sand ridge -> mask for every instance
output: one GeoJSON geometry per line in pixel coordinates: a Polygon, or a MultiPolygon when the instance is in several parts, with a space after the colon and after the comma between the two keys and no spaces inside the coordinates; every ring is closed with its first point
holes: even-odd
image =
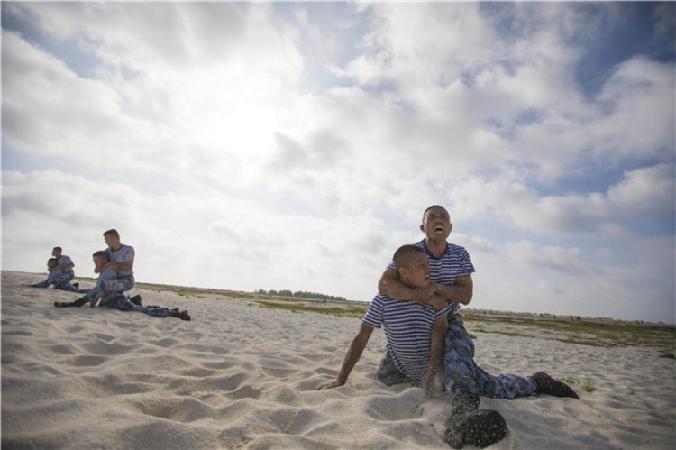
{"type": "MultiPolygon", "coordinates": [[[[134,289],[143,295],[144,303],[189,309],[194,320],[187,322],[172,318],[152,318],[142,314],[87,308],[62,310],[52,307],[53,301],[70,301],[76,296],[72,293],[23,287],[40,279],[38,274],[4,272],[2,278],[2,448],[159,448],[335,449],[340,448],[448,448],[442,439],[447,403],[425,398],[422,390],[407,384],[388,388],[373,379],[386,342],[381,331],[376,331],[346,386],[328,391],[316,390],[334,379],[350,342],[359,327],[360,319],[262,308],[246,302],[209,298],[187,299],[172,292],[134,289]]],[[[482,406],[499,409],[511,427],[508,437],[491,448],[676,448],[676,394],[674,388],[675,360],[659,357],[656,349],[641,347],[597,347],[524,337],[476,333],[477,362],[489,371],[528,374],[541,369],[573,380],[582,397],[579,401],[546,397],[511,400],[482,399],[482,406]]]]}

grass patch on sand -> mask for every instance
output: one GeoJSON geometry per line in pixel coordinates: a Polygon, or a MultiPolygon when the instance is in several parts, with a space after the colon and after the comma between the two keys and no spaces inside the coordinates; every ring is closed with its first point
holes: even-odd
{"type": "Polygon", "coordinates": [[[633,345],[640,346],[653,346],[671,348],[676,340],[676,327],[657,325],[636,325],[624,322],[607,323],[579,320],[551,320],[533,319],[514,317],[493,317],[463,312],[464,320],[468,323],[468,328],[479,327],[483,333],[492,333],[513,336],[525,336],[555,340],[567,343],[608,347],[633,345]]]}
{"type": "MultiPolygon", "coordinates": [[[[470,333],[489,333],[510,336],[555,340],[566,343],[605,347],[624,346],[648,346],[661,348],[659,358],[676,359],[676,327],[667,325],[649,324],[638,324],[620,321],[599,321],[594,319],[557,317],[533,317],[528,315],[520,316],[513,313],[501,314],[497,312],[491,315],[463,309],[462,315],[470,333]]],[[[251,302],[261,307],[285,310],[297,313],[317,313],[348,317],[362,317],[368,306],[367,302],[310,299],[231,290],[197,288],[147,283],[137,283],[135,287],[156,290],[169,291],[187,299],[193,300],[209,298],[216,300],[251,302]]]]}
{"type": "Polygon", "coordinates": [[[335,307],[324,307],[296,304],[291,304],[262,301],[256,301],[262,308],[272,308],[285,310],[293,312],[308,312],[326,314],[345,317],[360,317],[364,315],[366,311],[366,307],[363,308],[359,307],[347,307],[343,308],[335,307]]]}
{"type": "Polygon", "coordinates": [[[582,386],[582,389],[587,392],[590,393],[596,390],[596,387],[589,382],[585,382],[582,386]]]}
{"type": "Polygon", "coordinates": [[[661,350],[659,357],[663,358],[676,359],[676,355],[675,355],[674,351],[666,349],[661,350]]]}

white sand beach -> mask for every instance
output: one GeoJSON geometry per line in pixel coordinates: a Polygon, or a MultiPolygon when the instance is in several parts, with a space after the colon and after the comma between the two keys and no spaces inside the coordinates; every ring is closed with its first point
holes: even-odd
{"type": "MultiPolygon", "coordinates": [[[[346,386],[327,391],[316,390],[332,380],[361,321],[357,318],[269,309],[241,300],[217,298],[188,298],[169,291],[133,289],[142,295],[144,303],[189,309],[193,321],[100,309],[56,309],[52,302],[74,300],[76,293],[24,287],[41,279],[39,274],[5,272],[2,276],[2,447],[9,449],[37,448],[112,449],[168,449],[265,448],[314,449],[361,448],[384,449],[449,448],[442,439],[447,406],[445,401],[425,399],[422,389],[403,384],[388,389],[373,378],[386,343],[382,331],[376,331],[346,386]]],[[[508,422],[510,434],[491,449],[604,449],[609,448],[676,449],[676,420],[675,359],[659,357],[659,349],[648,347],[601,347],[534,338],[477,332],[468,327],[476,337],[477,362],[492,373],[509,372],[526,375],[543,370],[559,378],[575,380],[572,385],[580,394],[581,400],[559,399],[546,396],[507,401],[482,399],[482,406],[498,409],[508,422]]],[[[83,287],[91,287],[93,282],[82,282],[83,287]]]]}

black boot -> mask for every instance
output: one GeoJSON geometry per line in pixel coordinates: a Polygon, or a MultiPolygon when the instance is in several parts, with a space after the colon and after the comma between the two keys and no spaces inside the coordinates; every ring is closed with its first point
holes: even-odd
{"type": "Polygon", "coordinates": [[[171,317],[177,317],[183,320],[189,321],[192,319],[189,315],[187,310],[180,311],[180,312],[175,308],[169,311],[170,318],[171,317]]]}
{"type": "Polygon", "coordinates": [[[537,372],[530,377],[538,384],[537,394],[548,394],[557,397],[579,399],[579,395],[569,386],[565,383],[561,381],[553,379],[551,376],[544,372],[537,372]]]}
{"type": "Polygon", "coordinates": [[[141,295],[135,295],[137,296],[130,297],[131,302],[137,306],[142,306],[142,299],[141,295]]]}
{"type": "Polygon", "coordinates": [[[87,303],[88,299],[86,297],[82,297],[72,302],[55,302],[54,305],[56,307],[80,307],[87,303]]]}
{"type": "Polygon", "coordinates": [[[504,419],[496,410],[479,409],[480,401],[479,396],[475,394],[454,394],[451,399],[451,415],[445,422],[446,430],[444,434],[444,441],[452,448],[459,449],[467,445],[475,446],[481,448],[497,443],[505,437],[508,429],[504,419]]]}

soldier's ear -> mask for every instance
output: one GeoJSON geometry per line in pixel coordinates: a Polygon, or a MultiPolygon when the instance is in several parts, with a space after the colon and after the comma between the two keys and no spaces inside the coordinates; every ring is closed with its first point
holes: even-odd
{"type": "Polygon", "coordinates": [[[419,228],[423,233],[424,231],[424,226],[422,223],[420,226],[419,224],[419,228]]]}

